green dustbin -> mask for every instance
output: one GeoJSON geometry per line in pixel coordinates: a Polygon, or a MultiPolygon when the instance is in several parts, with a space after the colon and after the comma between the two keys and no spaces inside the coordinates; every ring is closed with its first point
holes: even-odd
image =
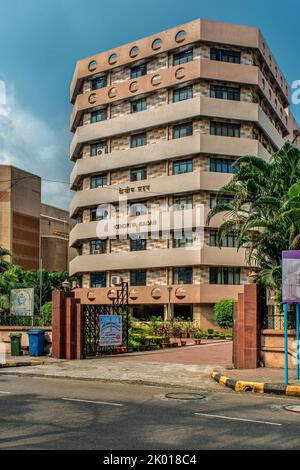
{"type": "Polygon", "coordinates": [[[13,333],[15,334],[10,334],[11,353],[11,356],[15,357],[16,356],[20,356],[22,355],[21,348],[21,338],[22,334],[18,333],[13,333]]]}

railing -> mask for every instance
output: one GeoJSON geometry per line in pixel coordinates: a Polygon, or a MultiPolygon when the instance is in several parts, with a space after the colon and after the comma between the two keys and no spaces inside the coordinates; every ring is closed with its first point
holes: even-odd
{"type": "MultiPolygon", "coordinates": [[[[275,330],[283,330],[284,328],[284,318],[283,314],[279,314],[269,313],[265,315],[264,316],[262,320],[262,328],[264,329],[275,330]]],[[[291,330],[295,330],[296,326],[296,320],[294,312],[289,312],[288,317],[288,329],[291,330]]]]}
{"type": "Polygon", "coordinates": [[[45,326],[42,318],[38,316],[19,316],[7,314],[1,314],[0,317],[0,326],[28,327],[39,326],[45,326]]]}

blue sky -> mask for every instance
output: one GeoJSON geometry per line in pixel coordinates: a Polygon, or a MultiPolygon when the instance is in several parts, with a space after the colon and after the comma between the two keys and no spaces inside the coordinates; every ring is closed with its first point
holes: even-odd
{"type": "MultiPolygon", "coordinates": [[[[252,0],[248,2],[233,0],[215,0],[211,2],[200,0],[185,0],[181,2],[173,0],[90,0],[86,2],[79,0],[0,0],[0,79],[6,82],[7,106],[0,108],[0,162],[10,163],[36,173],[47,179],[53,180],[68,181],[71,166],[68,160],[68,147],[71,136],[68,129],[70,106],[68,101],[70,80],[77,60],[200,17],[213,20],[250,25],[260,27],[289,82],[300,79],[300,63],[298,51],[299,31],[298,18],[300,6],[293,0],[282,2],[252,0]]],[[[66,208],[70,197],[67,185],[45,182],[43,186],[44,201],[66,208]]],[[[292,109],[300,122],[300,107],[292,109]]]]}

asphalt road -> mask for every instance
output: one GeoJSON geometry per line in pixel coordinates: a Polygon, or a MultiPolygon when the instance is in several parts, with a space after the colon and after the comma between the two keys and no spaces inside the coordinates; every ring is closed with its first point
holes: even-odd
{"type": "Polygon", "coordinates": [[[89,449],[136,450],[241,449],[300,449],[300,414],[288,412],[282,408],[288,404],[300,404],[300,400],[252,395],[237,395],[230,391],[220,392],[208,391],[205,395],[205,399],[185,401],[166,398],[166,394],[184,392],[184,390],[138,385],[114,384],[62,379],[38,378],[0,374],[0,449],[89,449]]]}

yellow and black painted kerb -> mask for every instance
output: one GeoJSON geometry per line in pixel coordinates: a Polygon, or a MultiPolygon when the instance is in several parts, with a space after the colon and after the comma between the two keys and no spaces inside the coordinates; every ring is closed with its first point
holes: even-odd
{"type": "Polygon", "coordinates": [[[4,363],[0,363],[0,369],[3,368],[15,367],[19,367],[34,366],[42,365],[45,363],[42,361],[37,361],[19,362],[15,362],[9,361],[11,362],[4,363]]]}
{"type": "Polygon", "coordinates": [[[231,379],[217,372],[213,372],[212,377],[215,381],[231,389],[236,392],[252,392],[263,394],[271,394],[289,396],[300,397],[300,386],[287,386],[283,384],[262,383],[258,382],[247,381],[237,380],[231,379]]]}

